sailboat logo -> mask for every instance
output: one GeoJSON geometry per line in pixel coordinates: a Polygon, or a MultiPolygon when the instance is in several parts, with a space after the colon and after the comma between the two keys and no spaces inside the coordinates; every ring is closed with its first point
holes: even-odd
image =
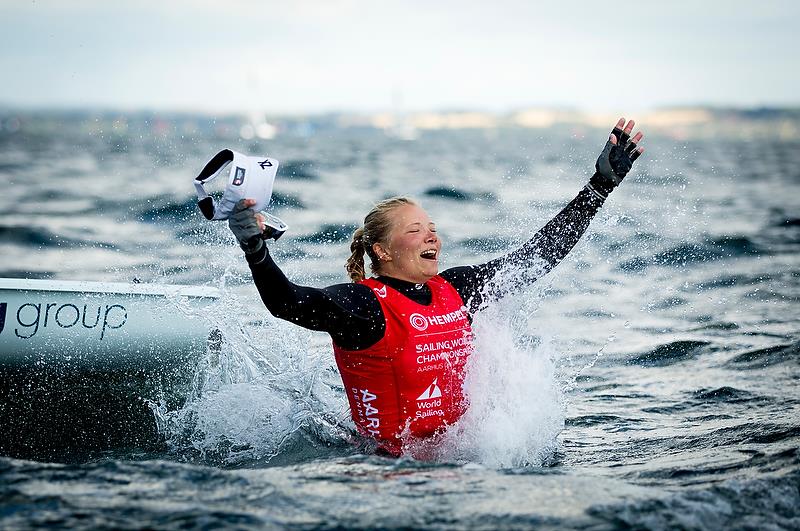
{"type": "Polygon", "coordinates": [[[0,303],[0,332],[2,332],[4,328],[7,309],[7,303],[3,302],[5,303],[0,303]]]}
{"type": "Polygon", "coordinates": [[[442,392],[438,385],[438,378],[435,378],[432,382],[420,396],[415,400],[420,401],[427,400],[442,397],[442,392]]]}

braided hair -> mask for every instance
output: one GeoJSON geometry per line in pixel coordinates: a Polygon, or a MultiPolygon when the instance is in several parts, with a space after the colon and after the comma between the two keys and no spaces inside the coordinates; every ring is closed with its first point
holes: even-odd
{"type": "Polygon", "coordinates": [[[414,201],[407,197],[399,196],[383,200],[376,204],[364,219],[364,225],[354,232],[350,247],[351,255],[346,262],[345,267],[350,278],[354,282],[358,282],[366,278],[364,255],[368,255],[371,261],[371,272],[377,273],[380,266],[380,261],[373,248],[374,243],[387,243],[392,227],[392,221],[388,214],[397,207],[410,204],[417,205],[414,201]]]}

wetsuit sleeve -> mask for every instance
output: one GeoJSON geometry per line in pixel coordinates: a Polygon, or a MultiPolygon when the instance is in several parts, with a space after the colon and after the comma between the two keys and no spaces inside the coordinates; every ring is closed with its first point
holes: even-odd
{"type": "Polygon", "coordinates": [[[255,284],[265,305],[272,315],[312,330],[328,332],[336,344],[348,350],[359,350],[371,346],[383,337],[385,330],[385,320],[378,300],[367,286],[353,283],[335,285],[324,288],[316,288],[299,285],[291,282],[274,262],[265,245],[263,250],[247,257],[255,284]]]}
{"type": "Polygon", "coordinates": [[[584,233],[592,219],[605,200],[585,187],[570,203],[520,248],[508,254],[480,265],[457,267],[442,272],[441,276],[455,287],[472,312],[479,309],[487,297],[492,298],[500,297],[508,292],[508,288],[521,288],[552,270],[569,252],[584,233]],[[523,269],[510,280],[504,283],[502,292],[497,285],[487,292],[484,288],[500,270],[509,266],[523,269]]]}

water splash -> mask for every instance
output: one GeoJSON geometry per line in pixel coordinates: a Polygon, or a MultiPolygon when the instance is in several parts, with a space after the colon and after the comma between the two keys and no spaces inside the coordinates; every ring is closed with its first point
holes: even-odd
{"type": "Polygon", "coordinates": [[[551,342],[552,332],[537,328],[533,319],[544,284],[530,285],[516,294],[503,294],[499,287],[536,269],[529,266],[523,272],[513,266],[500,272],[487,286],[485,292],[504,296],[488,305],[476,314],[473,323],[475,334],[475,352],[470,358],[464,386],[469,400],[469,409],[458,423],[445,433],[435,452],[438,459],[475,462],[495,468],[541,466],[547,463],[558,447],[557,435],[564,429],[565,414],[563,397],[554,362],[559,356],[551,342]]]}
{"type": "Polygon", "coordinates": [[[328,348],[313,346],[311,333],[288,323],[266,316],[263,321],[247,322],[251,311],[223,286],[225,293],[210,319],[219,331],[210,338],[207,354],[196,369],[191,390],[184,406],[170,411],[163,402],[152,406],[159,432],[165,437],[172,451],[183,456],[228,465],[234,465],[253,460],[267,462],[280,455],[297,454],[297,459],[320,448],[343,446],[352,439],[353,427],[349,420],[346,400],[328,348]]]}

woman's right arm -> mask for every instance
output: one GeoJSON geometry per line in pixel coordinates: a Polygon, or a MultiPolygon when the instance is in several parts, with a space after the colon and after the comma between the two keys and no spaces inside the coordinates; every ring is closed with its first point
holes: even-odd
{"type": "Polygon", "coordinates": [[[367,348],[382,338],[385,330],[385,320],[378,300],[367,286],[352,283],[335,285],[324,288],[315,288],[296,284],[290,281],[272,259],[267,247],[261,237],[255,214],[249,207],[248,200],[243,200],[236,208],[229,222],[230,227],[245,252],[255,284],[266,307],[274,316],[312,330],[328,332],[336,344],[346,349],[357,350],[367,348]]]}

